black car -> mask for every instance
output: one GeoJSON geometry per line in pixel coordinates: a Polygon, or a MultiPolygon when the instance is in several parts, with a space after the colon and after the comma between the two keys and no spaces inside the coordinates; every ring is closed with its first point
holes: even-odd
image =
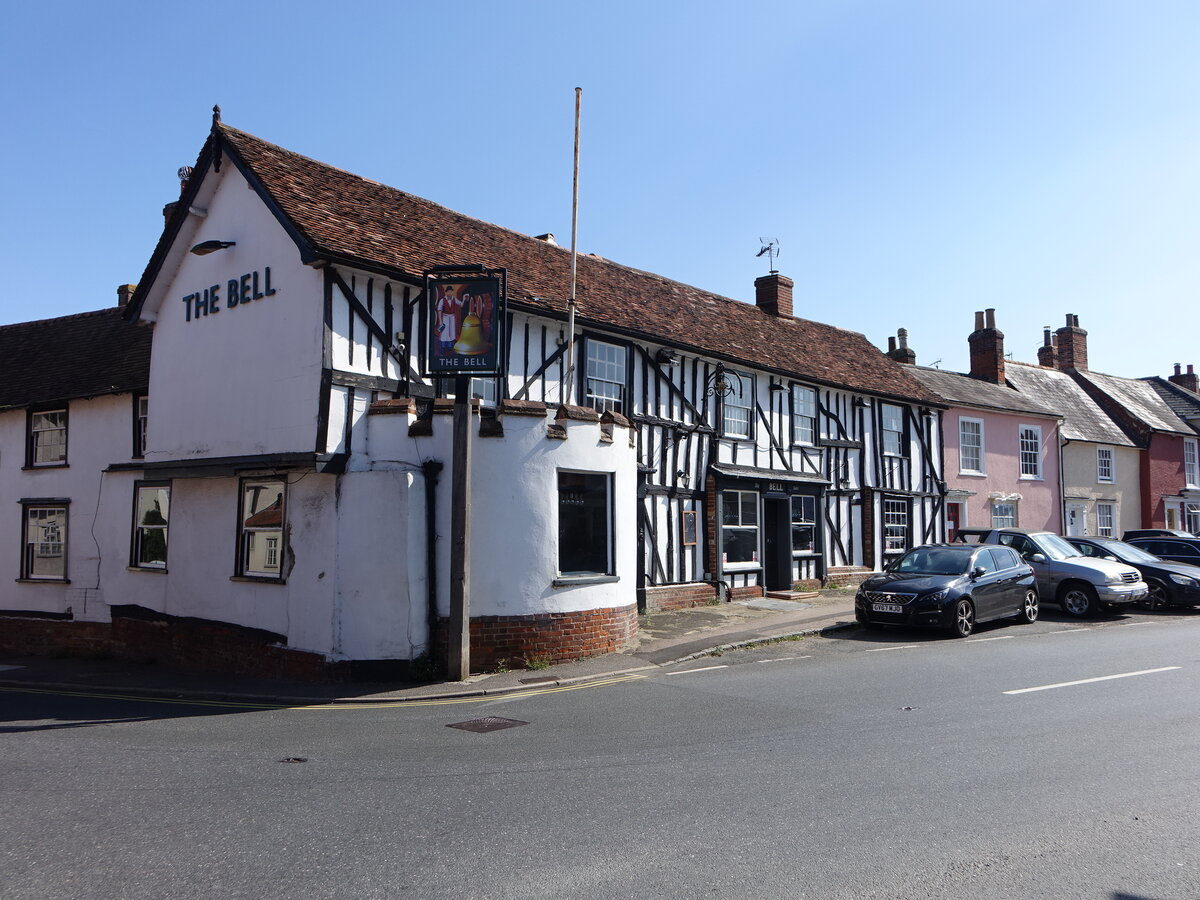
{"type": "Polygon", "coordinates": [[[1183,606],[1192,607],[1200,604],[1200,566],[1163,560],[1134,544],[1103,537],[1071,537],[1066,539],[1086,556],[1098,558],[1109,558],[1136,568],[1149,588],[1149,593],[1144,599],[1135,601],[1136,605],[1149,610],[1161,609],[1166,606],[1183,606]]]}
{"type": "Polygon", "coordinates": [[[867,627],[888,624],[942,627],[960,638],[970,635],[977,623],[1013,616],[1021,623],[1031,623],[1038,617],[1038,597],[1032,568],[1011,548],[994,545],[933,544],[914,548],[890,566],[885,573],[871,577],[862,583],[855,597],[855,620],[867,627]]]}
{"type": "Polygon", "coordinates": [[[1139,548],[1160,559],[1200,566],[1200,538],[1193,537],[1163,536],[1134,538],[1128,539],[1126,543],[1139,548]]]}
{"type": "Polygon", "coordinates": [[[1194,535],[1186,531],[1175,529],[1139,529],[1126,531],[1120,540],[1127,542],[1136,538],[1157,537],[1175,537],[1192,538],[1194,535]]]}

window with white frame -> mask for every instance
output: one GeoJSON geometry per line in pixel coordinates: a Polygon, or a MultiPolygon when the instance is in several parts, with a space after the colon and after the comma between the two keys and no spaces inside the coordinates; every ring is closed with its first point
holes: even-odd
{"type": "Polygon", "coordinates": [[[585,404],[597,410],[621,413],[625,412],[625,396],[627,380],[627,348],[589,338],[586,343],[585,404]]]}
{"type": "Polygon", "coordinates": [[[881,409],[883,440],[883,450],[886,455],[904,456],[904,422],[903,409],[899,406],[888,404],[883,404],[881,409]]]}
{"type": "Polygon", "coordinates": [[[67,581],[66,559],[68,508],[64,502],[51,503],[28,501],[22,503],[23,529],[23,540],[20,578],[27,580],[67,581]]]}
{"type": "Polygon", "coordinates": [[[997,501],[992,502],[992,528],[1018,527],[1017,508],[1015,503],[1011,501],[997,501]]]}
{"type": "Polygon", "coordinates": [[[909,504],[907,500],[891,499],[883,499],[884,551],[889,553],[902,551],[908,548],[909,542],[909,504]]]}
{"type": "Polygon", "coordinates": [[[792,439],[793,443],[812,446],[816,444],[817,428],[817,397],[814,389],[793,385],[792,390],[792,439]]]}
{"type": "Polygon", "coordinates": [[[133,457],[138,458],[144,457],[145,453],[148,422],[148,395],[135,396],[134,445],[133,457]]]}
{"type": "Polygon", "coordinates": [[[590,473],[559,471],[558,476],[558,565],[560,574],[570,576],[613,575],[611,475],[604,473],[590,473]]]}
{"type": "Polygon", "coordinates": [[[739,438],[749,438],[751,434],[751,416],[753,401],[753,383],[749,375],[727,370],[724,373],[725,389],[722,395],[722,418],[723,434],[728,437],[739,438]]]}
{"type": "Polygon", "coordinates": [[[959,421],[960,471],[965,473],[980,474],[984,472],[983,464],[984,458],[984,424],[982,420],[962,417],[959,421]]]}
{"type": "MultiPolygon", "coordinates": [[[[491,377],[472,377],[469,383],[469,392],[471,400],[478,400],[481,406],[488,407],[493,407],[497,405],[499,393],[499,379],[491,377]]],[[[455,378],[442,378],[440,382],[441,396],[449,398],[455,397],[455,378]]]]}
{"type": "Polygon", "coordinates": [[[165,569],[167,559],[168,529],[170,505],[170,484],[138,483],[135,488],[134,528],[132,554],[132,565],[137,568],[165,569]]]}
{"type": "Polygon", "coordinates": [[[286,482],[283,478],[245,479],[241,484],[240,511],[239,558],[238,575],[250,577],[282,578],[280,551],[286,516],[286,482]]]}
{"type": "Polygon", "coordinates": [[[1200,486],[1200,463],[1198,463],[1197,441],[1193,439],[1184,439],[1184,474],[1186,487],[1193,488],[1200,486]]]}
{"type": "Polygon", "coordinates": [[[1019,429],[1019,449],[1020,477],[1026,479],[1042,479],[1041,458],[1041,426],[1021,425],[1019,429]]]}
{"type": "Polygon", "coordinates": [[[1103,483],[1112,483],[1114,480],[1114,452],[1112,448],[1106,447],[1097,447],[1097,481],[1103,483]]]}
{"type": "Polygon", "coordinates": [[[1115,527],[1115,504],[1101,502],[1096,504],[1097,522],[1097,535],[1101,537],[1114,537],[1115,527]]]}
{"type": "Polygon", "coordinates": [[[814,496],[803,495],[791,497],[791,515],[792,547],[793,553],[811,553],[816,551],[815,537],[816,525],[816,500],[814,496]]]}
{"type": "Polygon", "coordinates": [[[36,411],[30,412],[28,421],[29,431],[28,436],[27,465],[31,467],[65,465],[67,458],[67,409],[36,411]]]}
{"type": "Polygon", "coordinates": [[[750,491],[726,490],[721,492],[721,503],[722,509],[721,528],[722,562],[724,566],[743,564],[754,564],[758,562],[759,535],[758,494],[750,491]]]}
{"type": "Polygon", "coordinates": [[[1187,503],[1184,510],[1185,516],[1185,529],[1194,534],[1200,534],[1200,504],[1194,503],[1187,503]]]}

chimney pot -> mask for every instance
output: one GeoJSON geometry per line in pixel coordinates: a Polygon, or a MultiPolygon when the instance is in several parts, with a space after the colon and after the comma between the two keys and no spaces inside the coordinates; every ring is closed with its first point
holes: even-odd
{"type": "Polygon", "coordinates": [[[898,363],[913,365],[916,361],[916,353],[908,345],[907,337],[908,333],[906,328],[899,328],[896,337],[889,337],[889,350],[887,355],[898,363]]]}
{"type": "Polygon", "coordinates": [[[982,330],[985,326],[984,311],[975,311],[975,331],[982,330]]]}
{"type": "Polygon", "coordinates": [[[127,307],[132,298],[137,286],[132,284],[125,284],[117,286],[118,303],[118,307],[123,308],[127,307]]]}
{"type": "Polygon", "coordinates": [[[1194,393],[1200,393],[1200,377],[1195,373],[1193,364],[1188,364],[1186,373],[1181,374],[1179,364],[1175,364],[1175,373],[1167,378],[1169,381],[1177,385],[1194,393]]]}

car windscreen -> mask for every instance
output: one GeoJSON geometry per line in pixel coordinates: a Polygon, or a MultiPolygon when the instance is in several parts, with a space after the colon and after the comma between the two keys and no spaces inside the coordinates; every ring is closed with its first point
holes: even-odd
{"type": "Polygon", "coordinates": [[[1122,542],[1115,542],[1111,544],[1100,545],[1106,551],[1117,557],[1121,561],[1132,564],[1151,564],[1161,562],[1158,558],[1141,548],[1122,542]]]}
{"type": "Polygon", "coordinates": [[[1080,551],[1065,540],[1057,535],[1046,533],[1035,535],[1034,539],[1038,545],[1051,559],[1060,560],[1081,556],[1080,551]]]}
{"type": "Polygon", "coordinates": [[[957,575],[965,573],[973,551],[969,548],[958,549],[954,548],[938,547],[934,548],[917,548],[909,552],[891,567],[892,572],[908,574],[957,575]]]}

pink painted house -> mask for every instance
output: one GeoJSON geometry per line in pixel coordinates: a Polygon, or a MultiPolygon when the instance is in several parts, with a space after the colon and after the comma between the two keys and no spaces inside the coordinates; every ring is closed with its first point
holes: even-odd
{"type": "Polygon", "coordinates": [[[907,346],[907,335],[902,329],[898,345],[889,348],[889,355],[898,361],[914,363],[911,373],[950,407],[942,416],[942,427],[947,539],[953,540],[959,528],[1017,527],[1061,532],[1062,512],[1059,437],[1061,415],[1005,383],[1004,334],[995,328],[994,309],[976,313],[976,330],[969,336],[971,372],[966,374],[915,366],[915,355],[907,346]]]}

